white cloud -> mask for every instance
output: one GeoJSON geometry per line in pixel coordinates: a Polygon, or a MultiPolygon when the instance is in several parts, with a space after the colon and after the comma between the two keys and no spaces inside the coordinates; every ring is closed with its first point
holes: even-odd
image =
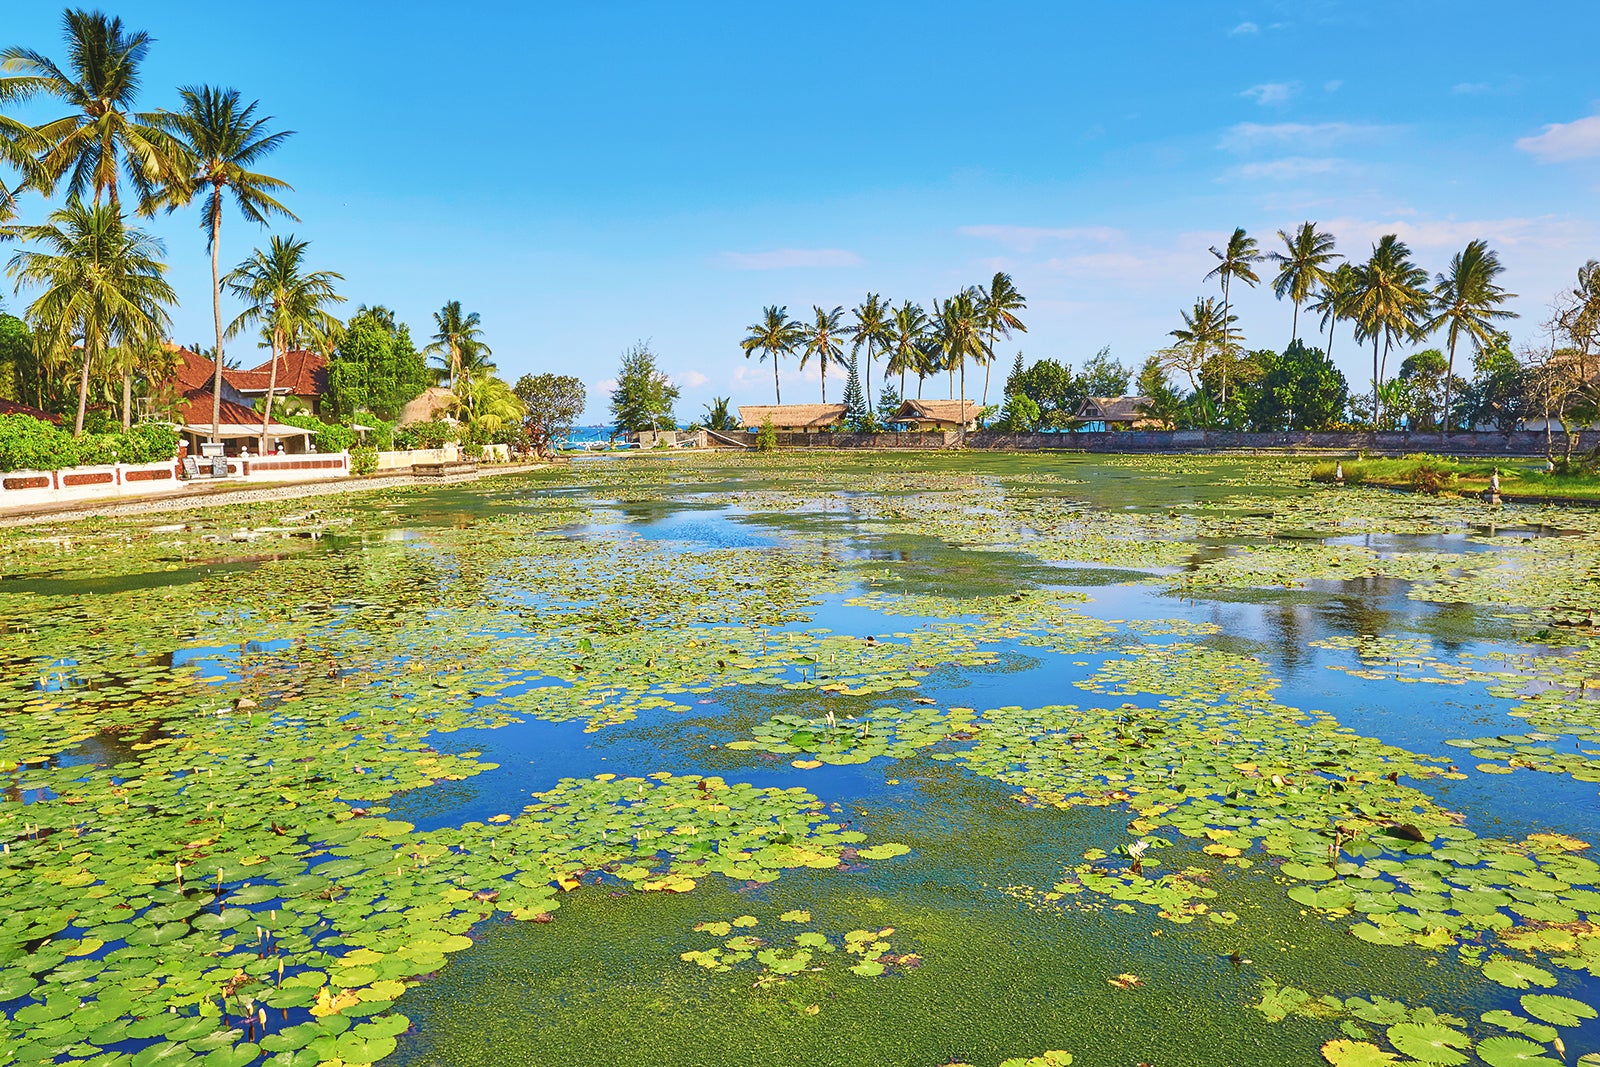
{"type": "Polygon", "coordinates": [[[1323,90],[1328,93],[1332,93],[1336,92],[1341,88],[1343,84],[1342,80],[1336,79],[1331,79],[1323,83],[1323,90]]]}
{"type": "Polygon", "coordinates": [[[594,390],[596,394],[600,394],[607,395],[613,392],[618,386],[618,380],[614,379],[606,379],[594,384],[594,390]]]}
{"type": "Polygon", "coordinates": [[[1299,92],[1300,87],[1298,82],[1287,82],[1285,83],[1264,83],[1256,85],[1240,93],[1241,96],[1254,99],[1257,104],[1263,106],[1274,106],[1286,103],[1299,92]]]}
{"type": "Polygon", "coordinates": [[[681,388],[696,388],[706,385],[710,379],[705,375],[697,371],[691,370],[670,376],[672,383],[681,388]]]}
{"type": "Polygon", "coordinates": [[[861,257],[851,251],[840,249],[780,249],[770,251],[749,253],[723,252],[723,262],[737,270],[763,270],[797,268],[831,268],[859,266],[862,262],[861,257]]]}
{"type": "Polygon", "coordinates": [[[1486,239],[1491,245],[1521,250],[1525,260],[1536,254],[1552,254],[1579,246],[1587,236],[1569,219],[1547,216],[1486,219],[1425,218],[1406,211],[1412,217],[1381,219],[1335,218],[1324,225],[1354,249],[1362,243],[1373,242],[1384,234],[1393,233],[1415,249],[1446,251],[1458,249],[1473,239],[1486,239]]]}
{"type": "Polygon", "coordinates": [[[1218,146],[1229,151],[1243,152],[1266,148],[1324,149],[1336,144],[1369,139],[1394,132],[1395,127],[1371,124],[1343,122],[1313,123],[1241,123],[1228,128],[1218,146]]]}
{"type": "Polygon", "coordinates": [[[1251,35],[1259,32],[1259,27],[1256,23],[1249,21],[1243,21],[1228,31],[1230,36],[1251,35]]]}
{"type": "Polygon", "coordinates": [[[1316,175],[1327,174],[1341,167],[1343,161],[1335,158],[1300,157],[1296,156],[1241,165],[1232,172],[1235,177],[1253,180],[1296,180],[1316,175]]]}
{"type": "Polygon", "coordinates": [[[1493,87],[1488,83],[1483,82],[1467,83],[1457,83],[1452,88],[1452,93],[1459,95],[1473,95],[1493,92],[1493,87]]]}
{"type": "Polygon", "coordinates": [[[1123,236],[1121,231],[1108,227],[1077,227],[1055,228],[1006,225],[975,225],[960,227],[958,232],[965,236],[993,240],[1020,251],[1029,251],[1042,242],[1086,242],[1103,243],[1117,240],[1123,236]]]}
{"type": "Polygon", "coordinates": [[[1546,125],[1541,133],[1516,140],[1516,147],[1535,156],[1542,162],[1563,162],[1600,156],[1600,113],[1568,123],[1546,125]]]}

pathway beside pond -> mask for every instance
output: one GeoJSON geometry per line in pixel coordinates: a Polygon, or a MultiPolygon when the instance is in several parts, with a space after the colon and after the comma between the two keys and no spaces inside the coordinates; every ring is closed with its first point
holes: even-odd
{"type": "Polygon", "coordinates": [[[441,479],[400,471],[319,481],[246,486],[236,483],[197,483],[173,493],[112,501],[89,501],[38,505],[0,514],[0,528],[102,517],[117,517],[320,496],[359,493],[377,489],[410,486],[432,486],[478,480],[501,475],[526,473],[549,468],[548,462],[487,467],[441,479]]]}

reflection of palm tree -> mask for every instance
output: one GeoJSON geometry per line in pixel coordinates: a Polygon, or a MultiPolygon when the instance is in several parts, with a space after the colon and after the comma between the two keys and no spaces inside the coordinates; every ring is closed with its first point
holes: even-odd
{"type": "Polygon", "coordinates": [[[818,358],[821,375],[821,387],[822,403],[826,405],[826,371],[830,362],[844,366],[843,349],[839,339],[846,333],[841,324],[843,309],[840,305],[829,311],[814,305],[814,322],[809,326],[803,327],[805,346],[802,353],[800,367],[803,372],[813,355],[818,358]]]}
{"type": "Polygon", "coordinates": [[[763,361],[770,355],[773,365],[776,403],[781,405],[781,386],[779,380],[779,361],[783,355],[791,355],[796,347],[804,340],[803,327],[799,322],[788,317],[786,306],[766,306],[761,321],[748,327],[749,333],[740,343],[747,357],[759,350],[763,361]]]}
{"type": "Polygon", "coordinates": [[[113,205],[86,206],[74,195],[64,206],[51,214],[45,224],[18,227],[23,238],[37,247],[16,252],[7,267],[10,274],[43,290],[26,311],[40,341],[69,351],[75,337],[83,341],[74,435],[83,433],[91,366],[104,358],[113,344],[133,345],[159,340],[170,321],[164,307],[177,299],[166,279],[158,241],[141,231],[124,227],[120,209],[113,205]]]}
{"type": "Polygon", "coordinates": [[[277,380],[277,370],[291,339],[320,337],[333,317],[327,306],[345,300],[334,291],[334,282],[343,280],[342,275],[329,271],[302,271],[308,242],[273,236],[266,252],[259,249],[232,271],[225,281],[234,295],[247,303],[244,310],[229,327],[229,336],[235,336],[249,324],[259,323],[271,331],[272,356],[268,388],[263,409],[261,447],[264,453],[277,380]]]}
{"type": "MultiPolygon", "coordinates": [[[[1258,283],[1259,278],[1250,264],[1261,259],[1255,239],[1247,237],[1244,228],[1236,228],[1222,251],[1213,245],[1209,250],[1219,261],[1218,265],[1205,275],[1206,280],[1219,278],[1223,294],[1223,320],[1231,323],[1231,282],[1237,279],[1252,287],[1258,283]]],[[[1227,399],[1226,363],[1224,366],[1219,405],[1225,407],[1227,399]]],[[[1224,343],[1231,346],[1231,340],[1225,339],[1224,343]]]]}
{"type": "Polygon", "coordinates": [[[997,334],[1009,338],[1013,332],[1026,332],[1026,327],[1014,313],[1026,308],[1026,299],[1015,289],[1010,275],[1003,272],[996,272],[987,290],[979,289],[979,310],[983,326],[988,335],[988,357],[984,359],[985,374],[982,404],[987,407],[987,397],[997,334]]]}
{"type": "Polygon", "coordinates": [[[1280,300],[1288,295],[1294,307],[1291,342],[1298,339],[1298,312],[1313,290],[1326,285],[1330,277],[1327,265],[1341,256],[1334,252],[1334,239],[1331,234],[1317,230],[1315,223],[1307,221],[1291,236],[1281,229],[1278,233],[1286,251],[1269,253],[1269,258],[1279,263],[1278,273],[1273,282],[1274,295],[1280,300]]]}
{"type": "Polygon", "coordinates": [[[287,132],[267,133],[268,118],[255,118],[256,101],[242,108],[238,91],[204,87],[180,89],[183,106],[179,112],[159,115],[160,126],[173,136],[181,147],[187,173],[178,174],[161,194],[169,210],[192,201],[194,196],[205,192],[201,221],[211,258],[213,310],[215,333],[212,435],[216,439],[220,431],[224,334],[220,304],[223,281],[219,275],[219,251],[223,204],[230,197],[244,218],[264,226],[273,214],[296,218],[272,194],[290,188],[287,183],[249,169],[291,135],[287,132]]]}
{"type": "Polygon", "coordinates": [[[1516,297],[1495,282],[1495,278],[1505,270],[1498,257],[1483,240],[1473,240],[1451,260],[1449,273],[1436,275],[1435,301],[1437,313],[1425,328],[1431,333],[1443,327],[1446,331],[1448,354],[1441,439],[1449,432],[1455,350],[1459,338],[1464,335],[1480,353],[1495,335],[1495,321],[1516,317],[1516,313],[1499,307],[1507,300],[1516,297]]]}
{"type": "Polygon", "coordinates": [[[1355,320],[1358,341],[1371,339],[1374,345],[1374,424],[1379,423],[1382,401],[1381,391],[1387,354],[1396,341],[1418,339],[1425,335],[1423,324],[1431,303],[1427,273],[1410,261],[1410,249],[1393,233],[1382,237],[1374,247],[1369,260],[1356,268],[1351,293],[1351,317],[1355,320]]]}
{"type": "Polygon", "coordinates": [[[898,373],[900,377],[900,396],[905,398],[905,378],[908,371],[915,371],[919,378],[919,399],[923,377],[923,354],[926,343],[928,320],[924,310],[908,300],[894,310],[890,327],[889,351],[890,355],[886,365],[886,374],[898,373]]]}

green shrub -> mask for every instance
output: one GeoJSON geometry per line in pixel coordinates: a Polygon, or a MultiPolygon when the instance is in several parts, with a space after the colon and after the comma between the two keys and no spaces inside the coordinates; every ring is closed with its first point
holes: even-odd
{"type": "Polygon", "coordinates": [[[1413,490],[1428,495],[1438,495],[1454,478],[1453,474],[1431,464],[1424,463],[1415,467],[1410,473],[1410,484],[1413,490]]]}
{"type": "Polygon", "coordinates": [[[27,415],[0,415],[0,470],[52,470],[71,465],[71,459],[76,457],[76,447],[69,433],[50,423],[39,420],[27,415]]]}
{"type": "Polygon", "coordinates": [[[775,451],[777,447],[777,438],[776,429],[769,415],[763,422],[757,434],[756,445],[758,451],[763,452],[775,451]]]}
{"type": "Polygon", "coordinates": [[[367,446],[359,446],[350,450],[350,468],[352,473],[358,475],[370,474],[377,469],[378,461],[377,449],[367,446]]]}
{"type": "Polygon", "coordinates": [[[396,448],[405,449],[437,449],[457,439],[457,428],[445,421],[437,419],[426,423],[418,423],[395,432],[393,439],[396,448]]]}
{"type": "Polygon", "coordinates": [[[175,458],[179,441],[179,433],[172,427],[164,423],[150,422],[134,426],[127,433],[116,435],[114,447],[118,461],[125,463],[155,463],[175,458]]]}

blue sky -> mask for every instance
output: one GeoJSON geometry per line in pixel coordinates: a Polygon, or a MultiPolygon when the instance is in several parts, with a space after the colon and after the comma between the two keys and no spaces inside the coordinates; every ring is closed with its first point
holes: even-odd
{"type": "MultiPolygon", "coordinates": [[[[1550,299],[1600,247],[1600,83],[1593,73],[1600,4],[1547,0],[1531,6],[1430,0],[1079,4],[471,4],[432,8],[327,1],[260,6],[127,3],[104,6],[155,37],[143,104],[173,106],[177,84],[233,85],[297,134],[266,168],[297,186],[287,201],[303,221],[280,229],[311,239],[315,266],[341,271],[351,303],[387,303],[425,337],[434,310],[453,297],[480,313],[504,377],[549,370],[580,375],[591,387],[590,417],[604,417],[603,389],[624,347],[647,338],[682,389],[685,421],[714,395],[770,403],[771,368],[744,358],[737,343],[764,304],[852,306],[868,291],[924,303],[1007,269],[1029,302],[1028,333],[1002,345],[999,378],[1016,350],[1081,363],[1103,345],[1130,367],[1164,342],[1181,309],[1208,292],[1209,246],[1240,224],[1270,247],[1276,230],[1316,219],[1355,257],[1382,233],[1398,231],[1432,272],[1470,239],[1484,237],[1501,253],[1521,313],[1513,337],[1533,342],[1550,299]]],[[[182,341],[211,336],[206,251],[193,217],[158,219],[182,302],[174,333],[182,341]]],[[[26,0],[8,5],[0,39],[59,55],[59,5],[26,0]]],[[[1283,347],[1291,313],[1263,288],[1235,299],[1248,344],[1283,347]]],[[[224,262],[237,262],[266,234],[231,218],[223,234],[224,262]]],[[[1346,333],[1332,353],[1357,388],[1371,371],[1346,333]]],[[[786,400],[816,399],[817,388],[786,363],[786,400]]]]}

